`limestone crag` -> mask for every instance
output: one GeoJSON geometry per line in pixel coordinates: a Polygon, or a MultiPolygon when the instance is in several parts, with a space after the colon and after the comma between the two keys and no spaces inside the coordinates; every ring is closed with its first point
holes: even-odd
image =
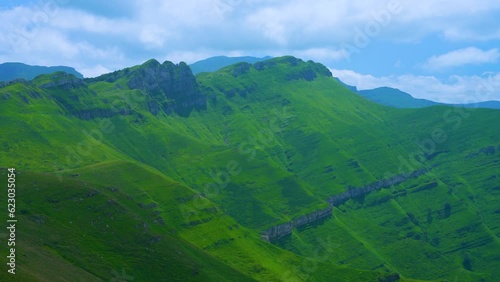
{"type": "Polygon", "coordinates": [[[74,76],[74,75],[63,72],[57,72],[51,75],[51,81],[46,83],[39,86],[40,88],[51,89],[62,89],[67,90],[81,88],[86,88],[87,86],[85,82],[81,79],[74,76]]]}
{"type": "Polygon", "coordinates": [[[352,188],[347,190],[347,191],[337,195],[335,195],[326,200],[330,205],[339,205],[352,198],[361,196],[370,193],[370,192],[401,183],[410,178],[416,178],[424,174],[429,170],[426,169],[420,169],[408,174],[403,174],[397,175],[391,178],[382,180],[363,186],[359,188],[352,188]]]}
{"type": "Polygon", "coordinates": [[[328,208],[322,209],[306,214],[288,222],[274,226],[264,231],[261,235],[261,239],[262,239],[268,242],[278,239],[291,233],[294,228],[317,222],[332,215],[333,206],[341,204],[352,198],[358,197],[369,193],[373,191],[399,184],[411,178],[416,178],[428,172],[428,169],[420,169],[410,173],[397,175],[393,177],[372,183],[359,188],[351,188],[341,194],[335,195],[327,199],[327,201],[330,205],[328,208]]]}
{"type": "Polygon", "coordinates": [[[294,228],[303,226],[309,224],[313,223],[321,219],[328,217],[332,215],[332,206],[327,208],[323,209],[312,212],[302,216],[292,221],[288,222],[278,225],[272,227],[264,231],[261,236],[262,239],[268,242],[275,239],[278,239],[291,233],[294,228]]]}
{"type": "MultiPolygon", "coordinates": [[[[195,77],[188,65],[183,62],[177,64],[167,61],[161,64],[157,60],[151,59],[143,64],[133,68],[128,68],[94,78],[85,80],[89,82],[105,81],[111,83],[115,83],[121,79],[126,77],[126,85],[130,89],[135,89],[140,90],[146,95],[147,99],[145,102],[149,110],[153,115],[157,115],[161,112],[168,114],[177,114],[184,117],[189,116],[190,112],[194,110],[206,110],[207,98],[200,90],[195,77]]],[[[118,88],[126,86],[125,85],[116,84],[118,88]]]]}
{"type": "Polygon", "coordinates": [[[191,111],[195,109],[200,110],[206,109],[206,96],[200,92],[196,79],[188,65],[182,62],[177,65],[167,61],[161,64],[155,60],[150,60],[142,65],[138,69],[131,72],[127,85],[131,89],[136,89],[143,90],[159,103],[149,102],[150,111],[155,115],[160,107],[165,113],[170,114],[174,112],[182,116],[188,116],[191,111]]]}

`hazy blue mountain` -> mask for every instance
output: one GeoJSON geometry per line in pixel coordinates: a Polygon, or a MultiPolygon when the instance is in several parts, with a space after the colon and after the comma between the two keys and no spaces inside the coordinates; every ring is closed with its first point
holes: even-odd
{"type": "Polygon", "coordinates": [[[49,67],[45,66],[37,66],[29,65],[21,63],[13,62],[9,62],[0,64],[0,81],[9,81],[20,78],[30,80],[41,74],[48,74],[53,73],[58,71],[62,71],[75,76],[78,78],[83,78],[83,75],[75,70],[74,68],[65,66],[53,66],[49,67]]]}
{"type": "Polygon", "coordinates": [[[248,56],[236,57],[218,56],[214,56],[216,57],[211,57],[194,63],[189,65],[192,71],[195,75],[202,72],[214,72],[220,69],[237,63],[244,62],[252,64],[258,62],[267,60],[272,57],[268,56],[261,58],[254,57],[248,56]]]}
{"type": "MultiPolygon", "coordinates": [[[[366,90],[356,90],[356,87],[347,85],[343,83],[348,88],[362,96],[374,102],[384,105],[399,108],[420,108],[446,104],[428,100],[415,98],[409,94],[398,89],[387,87],[383,87],[366,90]]],[[[500,109],[500,101],[486,101],[484,102],[461,104],[447,104],[445,105],[459,106],[467,108],[483,108],[500,109]]]]}
{"type": "Polygon", "coordinates": [[[475,108],[473,107],[481,108],[500,109],[500,101],[486,101],[482,102],[465,104],[459,104],[456,106],[462,106],[468,108],[475,108]]]}
{"type": "Polygon", "coordinates": [[[381,87],[377,88],[368,90],[359,90],[358,93],[362,96],[370,100],[380,104],[394,107],[399,108],[419,108],[441,104],[436,102],[424,99],[418,99],[413,97],[409,94],[398,89],[387,87],[381,87]]]}

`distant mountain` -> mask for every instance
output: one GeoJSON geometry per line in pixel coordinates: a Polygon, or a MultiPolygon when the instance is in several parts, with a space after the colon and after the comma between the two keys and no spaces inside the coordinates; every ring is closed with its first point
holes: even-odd
{"type": "Polygon", "coordinates": [[[62,71],[75,76],[78,78],[83,78],[83,75],[75,70],[74,68],[65,66],[51,66],[53,67],[39,66],[27,65],[22,63],[10,62],[0,64],[0,81],[10,81],[16,79],[22,78],[27,80],[31,80],[37,76],[43,74],[48,74],[60,71],[62,71]]]}
{"type": "Polygon", "coordinates": [[[358,93],[362,96],[372,101],[383,105],[390,106],[398,108],[419,108],[431,106],[441,104],[436,102],[424,99],[418,99],[413,97],[409,94],[398,89],[387,87],[381,87],[377,88],[368,90],[359,90],[358,93]]]}
{"type": "Polygon", "coordinates": [[[500,101],[486,101],[482,102],[465,104],[456,104],[467,108],[475,108],[473,107],[481,108],[500,109],[500,101]]]}
{"type": "Polygon", "coordinates": [[[254,57],[248,56],[236,57],[218,56],[214,56],[216,57],[211,57],[194,63],[189,65],[192,71],[195,75],[202,72],[214,72],[220,69],[237,63],[244,62],[252,64],[258,62],[267,60],[272,58],[268,56],[261,58],[254,57]]]}
{"type": "Polygon", "coordinates": [[[415,98],[409,94],[398,89],[387,87],[383,87],[366,90],[358,90],[353,86],[347,85],[343,83],[347,88],[370,100],[379,104],[399,108],[420,108],[438,105],[442,105],[459,106],[467,108],[483,108],[500,109],[500,101],[488,101],[475,103],[459,104],[451,104],[435,102],[430,100],[415,98]]]}

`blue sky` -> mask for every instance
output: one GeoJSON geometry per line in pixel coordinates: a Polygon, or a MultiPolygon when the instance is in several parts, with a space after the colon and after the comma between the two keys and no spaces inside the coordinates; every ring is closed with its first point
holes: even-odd
{"type": "Polygon", "coordinates": [[[345,82],[361,89],[389,86],[401,89],[416,97],[445,102],[470,102],[500,99],[500,0],[439,0],[391,0],[387,1],[325,0],[178,0],[112,1],[42,0],[35,1],[5,0],[0,5],[0,62],[18,62],[41,65],[66,65],[74,67],[88,77],[142,63],[148,59],[192,62],[216,55],[239,56],[291,55],[322,63],[331,69],[333,74],[345,82]]]}

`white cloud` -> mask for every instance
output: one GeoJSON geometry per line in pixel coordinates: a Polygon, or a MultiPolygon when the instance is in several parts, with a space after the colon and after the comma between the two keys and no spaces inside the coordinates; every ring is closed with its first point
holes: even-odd
{"type": "Polygon", "coordinates": [[[427,68],[433,70],[443,69],[460,66],[472,64],[496,63],[500,57],[500,53],[497,48],[491,49],[486,51],[473,47],[469,47],[463,49],[455,50],[445,54],[431,57],[423,66],[427,68]]]}
{"type": "Polygon", "coordinates": [[[86,12],[72,9],[62,9],[56,15],[47,22],[47,24],[57,29],[72,31],[85,32],[110,35],[120,35],[124,36],[134,30],[135,23],[128,19],[111,19],[101,16],[90,14],[86,12]]]}
{"type": "MultiPolygon", "coordinates": [[[[86,1],[63,1],[59,0],[0,9],[0,56],[20,60],[27,63],[44,61],[51,65],[64,64],[87,69],[100,64],[108,69],[136,64],[152,57],[174,60],[180,58],[184,60],[203,59],[202,54],[228,55],[236,51],[244,55],[278,55],[290,54],[306,59],[329,63],[347,58],[339,49],[348,44],[358,48],[356,41],[358,31],[369,32],[382,41],[419,40],[427,36],[438,34],[449,40],[499,40],[500,34],[496,19],[500,11],[500,0],[482,0],[440,1],[428,0],[414,1],[408,0],[364,1],[340,0],[335,1],[325,0],[310,1],[300,0],[198,0],[172,0],[166,1],[152,0],[119,2],[115,0],[100,4],[98,0],[86,1]],[[118,13],[104,9],[119,4],[118,13]],[[46,7],[44,3],[63,3],[58,6],[46,7]],[[393,1],[401,9],[391,9],[393,1]],[[170,54],[176,57],[164,57],[170,54]]],[[[447,57],[435,58],[439,63],[447,57]]]]}
{"type": "Polygon", "coordinates": [[[464,28],[459,29],[454,27],[449,28],[444,30],[443,34],[445,38],[454,41],[481,41],[500,40],[500,28],[495,27],[491,30],[487,32],[478,33],[473,30],[464,28]]]}
{"type": "Polygon", "coordinates": [[[163,47],[171,35],[168,31],[155,24],[149,24],[143,27],[142,26],[140,33],[139,38],[141,42],[145,44],[144,48],[148,49],[155,48],[159,48],[163,47]]]}
{"type": "Polygon", "coordinates": [[[78,69],[78,70],[84,77],[88,78],[92,77],[96,77],[102,74],[109,73],[113,70],[111,70],[99,64],[91,67],[89,67],[78,69]]]}
{"type": "Polygon", "coordinates": [[[359,90],[370,89],[385,86],[399,89],[412,95],[413,97],[427,99],[439,102],[452,103],[468,103],[493,100],[500,100],[500,73],[486,74],[483,76],[450,76],[447,81],[442,81],[433,76],[422,76],[409,74],[396,76],[385,76],[377,77],[367,74],[362,74],[349,70],[330,69],[333,75],[342,81],[347,84],[356,86],[359,90]]]}

